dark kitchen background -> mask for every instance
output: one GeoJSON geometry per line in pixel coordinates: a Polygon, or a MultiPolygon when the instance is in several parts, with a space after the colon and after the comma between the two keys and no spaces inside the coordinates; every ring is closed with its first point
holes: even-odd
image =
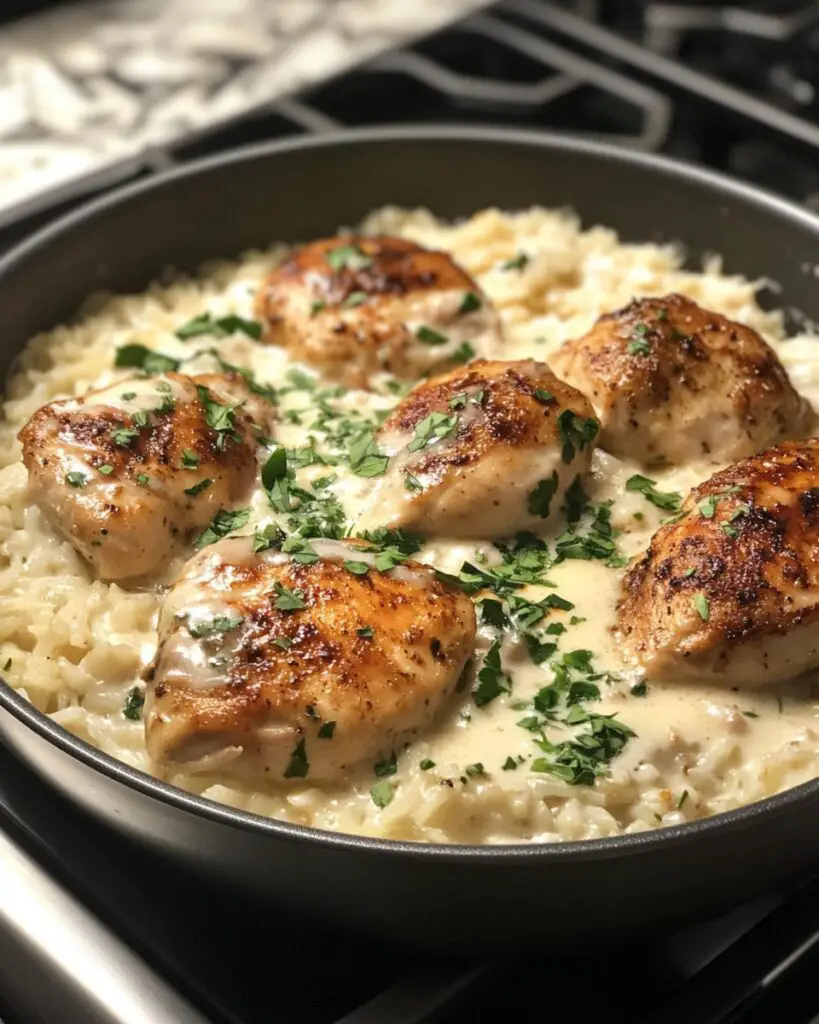
{"type": "MultiPolygon", "coordinates": [[[[57,214],[118,185],[244,143],[355,126],[400,122],[489,123],[548,129],[672,155],[746,179],[819,210],[819,3],[808,0],[679,3],[642,0],[506,0],[493,4],[464,0],[109,0],[53,3],[0,0],[0,250],[57,214]]],[[[556,955],[515,947],[515,936],[481,935],[457,962],[300,932],[296,922],[272,921],[270,911],[237,904],[78,817],[0,747],[0,824],[12,841],[213,1024],[415,1024],[534,1020],[559,1012],[569,1020],[640,1024],[817,1024],[819,1017],[819,881],[773,894],[730,915],[632,947],[556,955]]],[[[35,974],[10,968],[12,929],[4,928],[0,873],[0,1024],[67,1024],[100,1018],[83,1015],[81,1001],[55,998],[53,1014],[35,1015],[35,974]]],[[[173,1024],[174,1015],[141,1022],[173,1024]]]]}

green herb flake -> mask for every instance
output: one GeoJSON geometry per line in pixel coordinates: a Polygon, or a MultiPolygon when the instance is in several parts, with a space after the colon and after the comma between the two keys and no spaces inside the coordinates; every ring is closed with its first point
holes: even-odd
{"type": "Polygon", "coordinates": [[[121,393],[120,397],[122,400],[127,402],[133,400],[136,396],[136,392],[130,391],[132,392],[125,392],[121,393]]]}
{"type": "Polygon", "coordinates": [[[195,469],[199,467],[200,463],[200,457],[190,449],[185,449],[182,454],[181,462],[182,468],[189,469],[195,469]]]}
{"type": "Polygon", "coordinates": [[[717,501],[716,497],[712,495],[705,499],[698,507],[699,512],[701,516],[707,519],[713,518],[715,514],[717,501]]]}
{"type": "Polygon", "coordinates": [[[284,773],[284,777],[288,779],[293,778],[303,778],[307,776],[309,771],[309,763],[306,752],[305,743],[305,739],[301,738],[296,745],[291,755],[289,763],[284,773]]]}
{"type": "Polygon", "coordinates": [[[110,431],[109,436],[117,446],[126,448],[129,447],[134,440],[139,437],[139,431],[135,429],[124,427],[117,427],[110,431]]]}
{"type": "Polygon", "coordinates": [[[232,510],[220,509],[215,515],[208,526],[195,542],[195,546],[197,550],[214,543],[246,525],[250,516],[250,508],[232,510]]]}
{"type": "Polygon", "coordinates": [[[480,761],[466,766],[465,769],[467,776],[472,777],[486,777],[486,771],[484,766],[480,761]]]}
{"type": "Polygon", "coordinates": [[[394,786],[389,780],[385,779],[376,783],[372,786],[370,791],[372,800],[376,807],[382,809],[388,806],[392,801],[394,797],[394,786]]]}
{"type": "Polygon", "coordinates": [[[210,620],[188,625],[188,630],[191,636],[197,639],[220,635],[232,631],[240,626],[244,620],[242,616],[217,616],[210,620]]]}
{"type": "Polygon", "coordinates": [[[150,477],[146,474],[138,474],[136,478],[138,485],[143,486],[147,486],[150,482],[150,477]]]}
{"type": "Polygon", "coordinates": [[[464,295],[458,310],[458,314],[462,315],[479,310],[482,306],[482,302],[479,296],[474,291],[467,291],[464,295]]]}
{"type": "Polygon", "coordinates": [[[546,389],[538,387],[533,391],[533,397],[539,402],[543,404],[549,404],[555,401],[555,396],[546,389]]]}
{"type": "Polygon", "coordinates": [[[647,695],[648,691],[648,687],[646,681],[641,681],[631,686],[630,691],[631,695],[638,697],[643,697],[647,695]]]}
{"type": "Polygon", "coordinates": [[[288,612],[300,610],[306,608],[303,592],[289,588],[276,581],[274,587],[276,595],[275,608],[279,610],[288,612]]]}
{"type": "Polygon", "coordinates": [[[101,474],[105,476],[111,475],[114,470],[113,466],[109,464],[102,464],[97,467],[97,471],[101,474]]]}
{"type": "Polygon", "coordinates": [[[429,346],[438,346],[448,344],[449,338],[426,325],[422,325],[416,330],[415,334],[419,341],[429,346]]]}
{"type": "Polygon", "coordinates": [[[680,511],[682,496],[676,492],[663,492],[656,489],[654,480],[636,473],[626,481],[626,491],[640,493],[651,503],[660,509],[676,513],[680,511]]]}
{"type": "Polygon", "coordinates": [[[318,731],[318,739],[332,739],[334,734],[336,723],[335,721],[327,721],[321,725],[318,731]]]}
{"type": "Polygon", "coordinates": [[[184,489],[184,493],[189,496],[194,497],[198,495],[211,486],[214,482],[214,480],[210,478],[205,478],[189,488],[184,489]]]}
{"type": "Polygon", "coordinates": [[[361,291],[353,291],[343,301],[340,307],[346,309],[355,308],[366,302],[368,297],[366,293],[361,291]]]}
{"type": "Polygon", "coordinates": [[[557,471],[554,471],[550,478],[541,480],[536,487],[527,497],[527,507],[530,513],[544,519],[550,514],[551,502],[557,490],[559,481],[557,471]]]}
{"type": "Polygon", "coordinates": [[[557,423],[562,441],[562,458],[565,464],[571,463],[578,451],[582,452],[596,438],[599,428],[599,422],[593,418],[586,418],[576,415],[571,409],[566,409],[558,416],[557,423]]]}
{"type": "Polygon", "coordinates": [[[692,602],[695,609],[704,622],[708,622],[710,618],[710,607],[708,599],[706,595],[700,592],[694,595],[692,602]]]}
{"type": "Polygon", "coordinates": [[[689,797],[689,792],[686,788],[682,793],[677,803],[677,809],[679,810],[683,808],[689,797]]]}
{"type": "Polygon", "coordinates": [[[123,716],[132,721],[138,721],[141,720],[145,697],[143,693],[139,687],[135,686],[129,690],[122,710],[123,716]]]}
{"type": "Polygon", "coordinates": [[[417,492],[423,490],[423,486],[415,475],[407,471],[404,475],[404,485],[406,490],[413,492],[417,492]]]}
{"type": "Polygon", "coordinates": [[[210,335],[218,337],[226,337],[234,333],[242,333],[256,341],[260,340],[263,328],[259,322],[232,315],[219,318],[214,318],[211,313],[207,312],[191,319],[176,330],[174,335],[181,340],[185,340],[202,335],[210,335]]]}
{"type": "Polygon", "coordinates": [[[456,414],[448,415],[438,412],[433,412],[416,424],[413,438],[407,446],[408,453],[419,451],[453,434],[457,428],[458,418],[456,414]]]}
{"type": "Polygon", "coordinates": [[[397,771],[397,759],[395,753],[391,752],[390,756],[384,760],[375,764],[373,769],[377,777],[386,777],[394,775],[397,771]]]}
{"type": "Polygon", "coordinates": [[[466,363],[475,358],[476,352],[473,346],[467,341],[463,341],[449,357],[452,362],[460,364],[466,363]]]}
{"type": "Polygon", "coordinates": [[[116,352],[114,366],[119,367],[137,368],[148,374],[159,374],[178,370],[181,364],[181,360],[153,351],[138,343],[134,343],[119,347],[116,352]]]}
{"type": "Polygon", "coordinates": [[[481,668],[478,673],[477,684],[472,693],[476,706],[481,707],[491,702],[503,693],[508,692],[509,687],[502,669],[500,657],[500,641],[495,641],[486,653],[481,668]]]}
{"type": "Polygon", "coordinates": [[[520,762],[510,755],[505,760],[502,765],[502,770],[506,771],[510,771],[515,770],[519,767],[520,762]]]}
{"type": "Polygon", "coordinates": [[[370,568],[370,565],[366,562],[351,560],[344,560],[343,565],[345,569],[355,575],[362,576],[366,575],[370,568]]]}
{"type": "Polygon", "coordinates": [[[506,260],[501,265],[501,270],[507,271],[512,270],[524,270],[530,261],[530,257],[525,252],[520,252],[516,257],[506,260]]]}
{"type": "Polygon", "coordinates": [[[420,770],[424,771],[428,771],[436,766],[436,762],[433,759],[425,758],[420,761],[419,766],[420,770]]]}
{"type": "Polygon", "coordinates": [[[326,254],[327,261],[334,272],[347,268],[353,270],[366,269],[373,265],[373,259],[369,256],[357,245],[349,245],[330,250],[326,254]]]}
{"type": "Polygon", "coordinates": [[[348,451],[348,457],[350,469],[355,475],[365,478],[370,478],[383,475],[389,465],[389,458],[381,452],[375,440],[372,428],[367,427],[358,432],[351,441],[348,451]]]}
{"type": "Polygon", "coordinates": [[[71,471],[66,476],[66,482],[71,486],[77,488],[84,488],[89,478],[84,473],[77,471],[71,471]]]}
{"type": "Polygon", "coordinates": [[[326,303],[322,300],[313,300],[310,305],[310,316],[313,317],[326,308],[326,303]]]}
{"type": "Polygon", "coordinates": [[[280,637],[274,638],[273,643],[277,646],[284,650],[289,650],[293,646],[293,642],[290,638],[282,636],[280,637]]]}

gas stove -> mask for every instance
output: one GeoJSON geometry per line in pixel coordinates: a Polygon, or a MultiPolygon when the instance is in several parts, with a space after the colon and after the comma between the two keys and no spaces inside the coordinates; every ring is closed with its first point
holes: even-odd
{"type": "MultiPolygon", "coordinates": [[[[260,1024],[273,1018],[286,1024],[414,1024],[438,1019],[446,1024],[532,1018],[557,1007],[557,977],[563,992],[576,992],[573,1019],[646,1024],[819,1023],[819,992],[814,980],[819,961],[819,881],[775,893],[720,919],[634,945],[541,958],[516,948],[508,936],[509,962],[486,962],[482,935],[455,961],[302,932],[294,922],[272,920],[269,911],[227,900],[211,886],[113,836],[67,807],[7,752],[1,752],[0,803],[3,825],[16,843],[213,1024],[260,1024]]],[[[0,213],[0,246],[7,246],[53,216],[114,187],[243,143],[387,122],[488,123],[550,129],[681,157],[741,177],[819,209],[819,4],[805,0],[777,0],[748,4],[573,0],[503,0],[402,49],[388,52],[339,77],[150,148],[0,213]]],[[[4,977],[0,931],[0,1016],[4,1024],[33,1020],[20,998],[26,979],[4,977]]],[[[65,1007],[49,1020],[72,1024],[65,1007]]]]}

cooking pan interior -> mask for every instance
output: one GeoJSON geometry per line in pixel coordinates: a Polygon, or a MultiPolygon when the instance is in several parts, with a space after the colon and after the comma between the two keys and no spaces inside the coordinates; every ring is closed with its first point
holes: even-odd
{"type": "MultiPolygon", "coordinates": [[[[88,295],[98,291],[138,291],[168,267],[189,271],[208,258],[232,256],[275,240],[304,240],[334,233],[339,225],[354,225],[374,207],[390,204],[428,207],[441,217],[457,218],[491,205],[513,211],[533,204],[573,207],[587,226],[598,223],[614,227],[626,241],[682,242],[694,267],[705,253],[721,252],[727,271],[776,281],[770,302],[819,322],[819,289],[813,269],[819,257],[819,221],[788,204],[723,179],[652,157],[530,133],[425,128],[375,130],[265,146],[237,152],[123,191],[75,213],[0,261],[0,304],[3,320],[0,367],[4,373],[30,336],[71,318],[88,295]]],[[[819,864],[819,781],[768,802],[770,813],[736,812],[725,817],[660,833],[552,848],[430,850],[337,837],[316,844],[307,830],[261,822],[226,810],[204,814],[197,800],[133,786],[128,774],[95,755],[76,758],[24,724],[25,715],[0,687],[9,714],[0,714],[0,731],[37,769],[80,803],[139,840],[189,859],[191,864],[292,905],[319,919],[352,922],[368,933],[452,948],[489,925],[535,935],[538,913],[559,924],[560,942],[576,942],[587,932],[578,910],[594,911],[599,936],[638,930],[717,909],[819,864]],[[436,908],[436,931],[430,935],[430,908],[436,908]]]]}

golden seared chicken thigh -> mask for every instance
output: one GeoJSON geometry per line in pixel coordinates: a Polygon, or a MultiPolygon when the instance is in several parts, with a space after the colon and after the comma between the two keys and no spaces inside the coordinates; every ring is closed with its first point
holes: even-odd
{"type": "Polygon", "coordinates": [[[641,298],[619,311],[602,316],[585,336],[565,343],[549,363],[557,374],[589,396],[602,423],[600,443],[606,450],[648,463],[678,463],[703,458],[723,462],[747,456],[783,438],[798,436],[806,427],[808,408],[791,384],[780,361],[767,343],[754,330],[703,308],[684,296],[672,294],[657,298],[641,298]]]}
{"type": "Polygon", "coordinates": [[[402,400],[377,433],[378,444],[392,458],[376,490],[364,524],[412,527],[426,534],[481,538],[508,536],[522,530],[539,528],[559,509],[568,485],[588,469],[598,425],[588,400],[578,391],[556,378],[545,364],[531,360],[510,362],[480,360],[419,385],[402,400]]]}
{"type": "Polygon", "coordinates": [[[266,325],[265,340],[286,347],[291,357],[312,365],[325,376],[351,387],[368,388],[372,374],[385,371],[403,379],[415,380],[430,370],[464,362],[475,355],[496,355],[500,340],[500,321],[490,302],[472,278],[444,252],[429,250],[402,238],[350,235],[313,242],[296,250],[268,276],[257,297],[257,313],[266,325]]]}
{"type": "Polygon", "coordinates": [[[165,563],[175,548],[208,523],[218,509],[228,508],[247,497],[257,473],[257,430],[268,432],[275,413],[271,405],[253,393],[239,374],[211,374],[191,377],[170,373],[155,377],[131,378],[78,399],[50,403],[37,411],[20,433],[31,494],[57,529],[64,534],[103,579],[116,580],[149,574],[165,563]]]}
{"type": "Polygon", "coordinates": [[[333,779],[349,766],[395,752],[427,725],[452,693],[473,648],[476,626],[472,600],[437,580],[432,569],[412,561],[379,570],[376,555],[353,542],[314,540],[295,557],[273,549],[254,552],[253,537],[226,538],[192,558],[165,600],[160,619],[160,643],[148,693],[146,736],[149,753],[158,762],[179,763],[219,754],[230,772],[265,771],[272,778],[333,779]]]}
{"type": "Polygon", "coordinates": [[[819,439],[786,443],[726,468],[692,491],[684,504],[682,518],[659,528],[647,551],[628,571],[619,612],[619,632],[624,652],[651,674],[717,680],[733,686],[753,686],[784,680],[819,665],[819,439]]]}

